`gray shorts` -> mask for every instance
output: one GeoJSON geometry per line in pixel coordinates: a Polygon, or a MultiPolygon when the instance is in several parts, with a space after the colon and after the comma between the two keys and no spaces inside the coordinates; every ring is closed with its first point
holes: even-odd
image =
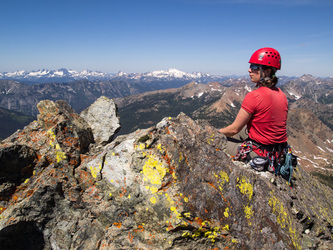
{"type": "MultiPolygon", "coordinates": [[[[235,156],[237,153],[238,146],[242,144],[247,138],[248,140],[248,133],[247,126],[244,126],[244,127],[239,133],[232,137],[227,137],[227,144],[226,149],[227,153],[231,155],[231,156],[235,156]]],[[[252,158],[256,156],[257,156],[257,154],[251,151],[250,156],[252,158]]]]}

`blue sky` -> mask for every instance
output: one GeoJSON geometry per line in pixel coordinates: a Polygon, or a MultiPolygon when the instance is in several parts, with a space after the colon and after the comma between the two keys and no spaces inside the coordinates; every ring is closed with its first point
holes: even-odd
{"type": "Polygon", "coordinates": [[[80,71],[85,69],[96,70],[108,73],[115,73],[119,72],[136,73],[174,68],[190,73],[196,71],[221,75],[247,75],[248,61],[253,52],[262,47],[274,47],[280,52],[282,59],[282,68],[278,75],[299,76],[305,74],[324,77],[333,75],[333,0],[327,0],[28,0],[0,0],[1,11],[0,20],[0,72],[12,72],[18,70],[58,69],[65,68],[80,71]]]}

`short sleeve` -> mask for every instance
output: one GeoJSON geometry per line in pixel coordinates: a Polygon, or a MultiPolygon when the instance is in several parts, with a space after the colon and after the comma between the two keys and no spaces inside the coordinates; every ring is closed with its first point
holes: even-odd
{"type": "Polygon", "coordinates": [[[256,96],[253,91],[251,92],[249,92],[245,97],[242,103],[241,108],[245,110],[247,112],[251,114],[253,114],[254,113],[257,106],[256,96]]]}

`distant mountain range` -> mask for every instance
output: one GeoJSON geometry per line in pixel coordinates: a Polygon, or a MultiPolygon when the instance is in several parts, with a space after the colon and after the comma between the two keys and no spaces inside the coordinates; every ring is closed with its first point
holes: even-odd
{"type": "Polygon", "coordinates": [[[60,82],[72,82],[72,81],[85,79],[90,81],[107,80],[119,80],[133,82],[148,82],[165,80],[166,81],[178,80],[189,81],[194,81],[205,83],[215,81],[225,80],[230,77],[212,75],[205,73],[198,72],[186,73],[176,69],[172,69],[148,72],[144,73],[129,73],[119,72],[116,74],[104,73],[99,71],[85,70],[80,72],[63,68],[56,70],[50,70],[44,69],[30,72],[22,70],[9,73],[7,72],[0,73],[0,79],[15,80],[26,83],[37,83],[60,82]]]}
{"type": "MultiPolygon", "coordinates": [[[[200,83],[208,83],[216,81],[226,81],[227,79],[234,78],[245,77],[233,75],[231,76],[222,76],[199,72],[187,73],[173,68],[166,70],[162,70],[143,73],[131,73],[119,72],[115,74],[109,73],[104,73],[99,71],[85,70],[81,72],[62,68],[57,70],[51,70],[43,69],[35,71],[26,71],[22,70],[13,72],[4,72],[0,73],[0,79],[7,80],[12,80],[30,84],[45,83],[49,83],[53,82],[58,83],[66,83],[78,80],[99,81],[106,81],[110,80],[115,81],[125,81],[131,83],[147,83],[166,82],[176,81],[182,84],[175,84],[175,87],[179,87],[191,81],[194,81],[200,83]]],[[[281,76],[279,82],[282,84],[296,77],[289,77],[281,76]]]]}
{"type": "Polygon", "coordinates": [[[110,74],[104,73],[97,71],[86,70],[79,72],[72,70],[70,70],[63,68],[56,70],[51,70],[43,69],[35,71],[26,71],[22,70],[13,72],[6,72],[0,73],[0,79],[15,80],[22,82],[29,83],[37,83],[58,82],[70,82],[76,80],[85,79],[89,80],[104,79],[111,79],[114,74],[110,74]]]}

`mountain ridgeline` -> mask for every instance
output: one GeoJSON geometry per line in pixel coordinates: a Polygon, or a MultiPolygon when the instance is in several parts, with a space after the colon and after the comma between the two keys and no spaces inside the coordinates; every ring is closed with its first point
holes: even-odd
{"type": "Polygon", "coordinates": [[[124,81],[132,83],[161,82],[159,81],[186,81],[188,82],[194,80],[198,82],[207,83],[213,81],[219,81],[228,79],[230,77],[207,74],[199,72],[187,73],[173,68],[166,70],[155,71],[143,73],[126,73],[121,71],[116,74],[103,73],[99,71],[85,70],[80,72],[63,68],[56,70],[49,70],[45,69],[29,72],[24,70],[13,72],[6,72],[0,73],[0,79],[14,80],[30,84],[42,83],[59,82],[61,83],[66,82],[71,82],[77,80],[85,80],[94,81],[99,80],[106,81],[110,80],[115,81],[124,81]]]}
{"type": "MultiPolygon", "coordinates": [[[[201,79],[174,71],[172,75],[163,72],[141,75],[132,75],[120,73],[111,80],[99,80],[93,81],[81,80],[65,83],[26,84],[11,80],[0,80],[0,106],[5,110],[19,112],[25,115],[36,117],[37,113],[37,104],[43,100],[65,100],[76,112],[80,112],[90,105],[102,95],[115,100],[118,107],[122,127],[117,135],[123,135],[134,131],[139,128],[147,128],[155,124],[165,117],[176,117],[181,111],[192,118],[205,120],[215,127],[219,128],[230,124],[234,119],[246,94],[254,88],[254,84],[247,77],[231,78],[220,78],[216,81],[205,83],[198,83],[201,79]]],[[[332,106],[333,102],[333,79],[326,79],[316,78],[308,75],[297,78],[291,78],[281,77],[280,87],[286,94],[289,102],[288,133],[289,140],[305,169],[331,175],[332,169],[333,137],[332,138],[333,120],[332,106]]],[[[1,134],[2,139],[11,134],[1,134]]],[[[211,76],[206,81],[216,79],[211,76]]],[[[27,124],[32,120],[27,120],[27,124]]]]}

